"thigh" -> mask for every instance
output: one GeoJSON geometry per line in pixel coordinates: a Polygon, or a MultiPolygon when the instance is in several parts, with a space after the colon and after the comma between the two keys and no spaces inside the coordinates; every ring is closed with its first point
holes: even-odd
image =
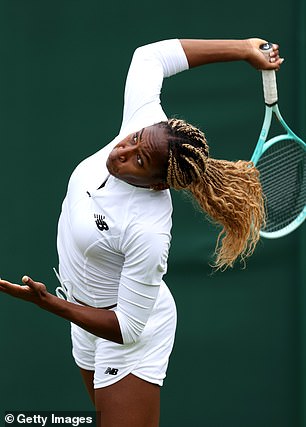
{"type": "Polygon", "coordinates": [[[100,427],[158,427],[159,423],[160,409],[160,386],[143,380],[129,373],[129,375],[112,385],[95,390],[95,402],[98,419],[100,417],[100,423],[96,424],[100,427]]]}
{"type": "Polygon", "coordinates": [[[93,382],[94,376],[94,371],[91,371],[80,368],[80,371],[87,390],[92,401],[95,406],[95,394],[93,382]]]}

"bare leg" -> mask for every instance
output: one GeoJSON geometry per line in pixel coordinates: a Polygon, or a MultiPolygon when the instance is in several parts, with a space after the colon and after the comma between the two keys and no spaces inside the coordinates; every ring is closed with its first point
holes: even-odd
{"type": "Polygon", "coordinates": [[[93,403],[95,406],[95,395],[93,383],[94,373],[94,371],[91,371],[80,368],[80,371],[84,381],[86,388],[93,403]]]}
{"type": "Polygon", "coordinates": [[[129,373],[127,377],[110,386],[100,388],[95,390],[95,398],[97,417],[99,420],[99,412],[101,415],[101,419],[97,426],[102,427],[158,427],[160,414],[160,387],[156,385],[143,380],[129,373]]]}

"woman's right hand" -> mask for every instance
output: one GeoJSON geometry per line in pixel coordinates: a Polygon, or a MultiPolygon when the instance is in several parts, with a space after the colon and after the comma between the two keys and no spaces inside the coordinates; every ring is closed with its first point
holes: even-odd
{"type": "Polygon", "coordinates": [[[246,57],[246,61],[255,68],[259,70],[279,70],[280,67],[284,60],[284,59],[279,57],[279,48],[278,44],[272,44],[272,50],[269,55],[269,59],[268,60],[260,49],[260,45],[267,43],[265,40],[257,38],[251,38],[246,40],[247,44],[246,57]]]}

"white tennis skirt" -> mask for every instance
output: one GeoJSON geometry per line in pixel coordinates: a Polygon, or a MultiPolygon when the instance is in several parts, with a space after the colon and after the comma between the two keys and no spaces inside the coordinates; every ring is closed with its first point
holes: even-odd
{"type": "Polygon", "coordinates": [[[173,298],[167,286],[162,282],[157,300],[147,323],[141,335],[136,343],[126,345],[122,344],[118,344],[98,337],[86,331],[74,324],[71,324],[72,348],[72,353],[76,363],[79,367],[87,370],[94,371],[94,388],[99,388],[108,386],[120,380],[131,373],[136,376],[149,382],[162,386],[166,373],[170,355],[173,347],[177,320],[176,306],[173,298]]]}

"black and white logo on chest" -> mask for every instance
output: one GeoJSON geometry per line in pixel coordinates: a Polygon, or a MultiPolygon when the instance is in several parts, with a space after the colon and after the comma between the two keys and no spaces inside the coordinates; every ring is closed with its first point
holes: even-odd
{"type": "Polygon", "coordinates": [[[108,231],[109,229],[109,227],[105,220],[105,216],[101,214],[94,214],[94,218],[97,228],[101,231],[108,231]]]}

